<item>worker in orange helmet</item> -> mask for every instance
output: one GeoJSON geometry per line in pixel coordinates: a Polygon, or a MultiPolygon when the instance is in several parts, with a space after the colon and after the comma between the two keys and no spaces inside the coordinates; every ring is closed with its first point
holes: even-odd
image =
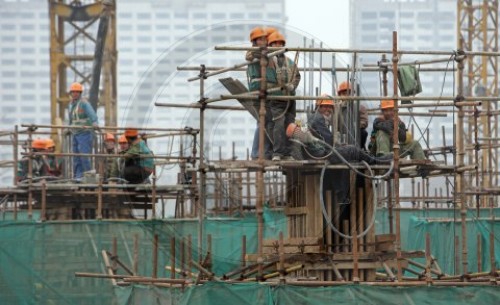
{"type": "MultiPolygon", "coordinates": [[[[47,174],[47,168],[43,159],[41,153],[45,152],[46,148],[45,139],[36,138],[31,141],[31,153],[38,154],[31,157],[31,168],[32,166],[31,174],[31,178],[36,178],[48,175],[47,174]]],[[[22,181],[28,179],[29,169],[29,164],[30,156],[25,156],[17,163],[17,180],[22,181]]],[[[25,147],[26,150],[30,147],[25,147]]]]}
{"type": "MultiPolygon", "coordinates": [[[[247,71],[248,87],[250,91],[260,90],[261,70],[259,60],[254,63],[252,63],[247,66],[247,71]]],[[[251,30],[250,35],[250,41],[253,47],[257,47],[262,48],[267,47],[267,39],[268,33],[264,27],[256,27],[251,30]]],[[[259,126],[259,122],[257,122],[257,127],[255,131],[251,154],[251,158],[255,160],[258,158],[259,148],[259,137],[260,131],[259,126]]],[[[264,142],[264,159],[271,159],[272,155],[272,145],[269,136],[267,133],[264,142]]],[[[250,62],[261,58],[261,50],[256,50],[252,51],[247,51],[245,59],[250,62]]],[[[275,70],[267,64],[266,73],[266,79],[276,82],[275,70]]]]}
{"type": "MultiPolygon", "coordinates": [[[[378,156],[386,155],[392,152],[393,148],[394,118],[394,111],[395,101],[391,99],[382,100],[380,106],[382,114],[374,120],[373,124],[372,139],[370,147],[370,150],[378,156]]],[[[426,159],[423,149],[418,141],[413,140],[411,133],[408,132],[404,123],[400,119],[398,129],[398,136],[400,147],[400,156],[403,158],[407,156],[414,160],[422,160],[426,159]]]]}
{"type": "Polygon", "coordinates": [[[126,152],[124,151],[128,150],[129,146],[127,139],[123,133],[119,138],[118,142],[119,146],[119,152],[126,152]]]}
{"type": "MultiPolygon", "coordinates": [[[[117,178],[123,178],[123,174],[124,170],[125,162],[124,158],[120,157],[121,158],[116,158],[114,163],[113,164],[111,172],[110,177],[117,178]]],[[[121,134],[118,139],[119,149],[119,154],[125,154],[129,148],[129,144],[126,137],[125,138],[125,134],[121,134]]]]}
{"type": "MultiPolygon", "coordinates": [[[[367,129],[368,125],[368,115],[366,107],[360,103],[358,112],[359,114],[359,127],[360,131],[359,136],[359,144],[362,149],[366,150],[366,146],[365,146],[368,135],[367,129]]],[[[337,89],[337,96],[352,96],[353,92],[351,85],[348,81],[344,81],[340,83],[337,89]]],[[[340,106],[343,107],[347,106],[347,104],[351,102],[353,103],[356,101],[352,100],[353,101],[340,101],[340,106]]],[[[344,121],[344,116],[340,116],[339,118],[344,124],[341,125],[348,125],[344,121]]]]}
{"type": "MultiPolygon", "coordinates": [[[[82,84],[76,82],[71,84],[70,89],[69,117],[69,124],[72,128],[70,130],[72,137],[72,149],[73,153],[84,154],[92,154],[93,134],[93,130],[84,127],[91,127],[98,128],[98,119],[94,109],[88,102],[82,99],[83,88],[82,84]]],[[[91,170],[91,165],[90,158],[86,156],[75,156],[73,166],[74,179],[80,179],[83,177],[83,173],[91,170]]]]}
{"type": "Polygon", "coordinates": [[[316,113],[309,119],[308,126],[308,130],[304,131],[292,123],[288,125],[286,133],[289,138],[295,139],[302,143],[302,147],[304,147],[306,152],[305,157],[311,157],[314,159],[326,159],[332,164],[342,163],[342,161],[337,154],[333,153],[331,147],[334,147],[339,154],[346,160],[350,162],[354,162],[365,161],[370,164],[381,163],[388,163],[392,160],[392,156],[386,156],[378,158],[371,155],[355,145],[339,145],[333,143],[333,135],[329,127],[331,118],[335,111],[333,99],[327,95],[323,94],[324,99],[318,100],[316,113]]]}
{"type": "MultiPolygon", "coordinates": [[[[272,33],[277,32],[277,29],[273,27],[265,27],[267,28],[260,27],[256,27],[251,31],[250,38],[253,47],[264,47],[268,45],[267,39],[272,33]]],[[[253,51],[247,51],[245,57],[246,60],[252,62],[255,58],[260,59],[261,55],[261,51],[260,50],[257,50],[253,51]]]]}
{"type": "MultiPolygon", "coordinates": [[[[116,141],[115,136],[111,133],[105,133],[103,136],[105,152],[108,154],[112,155],[116,154],[116,141]]],[[[111,177],[115,161],[117,158],[111,156],[109,157],[105,157],[103,161],[105,165],[105,170],[103,179],[105,180],[105,181],[111,177]]]]}
{"type": "Polygon", "coordinates": [[[129,128],[125,130],[125,136],[130,146],[128,150],[123,155],[124,161],[125,163],[123,171],[123,178],[129,182],[135,184],[140,183],[144,183],[153,172],[154,170],[154,166],[153,153],[146,144],[144,140],[139,137],[138,129],[133,128],[129,128]]]}
{"type": "MultiPolygon", "coordinates": [[[[63,172],[63,159],[58,156],[54,155],[44,155],[42,157],[47,168],[47,175],[50,176],[57,177],[61,177],[63,172]]],[[[50,138],[46,138],[48,139],[44,139],[45,148],[45,152],[52,154],[55,152],[55,142],[50,138]]]]}
{"type": "MultiPolygon", "coordinates": [[[[271,136],[273,140],[273,160],[277,161],[282,160],[294,160],[291,156],[291,144],[286,136],[285,129],[288,124],[295,122],[296,112],[296,104],[295,100],[281,101],[271,99],[266,110],[271,113],[266,118],[266,127],[267,131],[271,136]]],[[[295,91],[301,81],[301,76],[295,63],[283,54],[271,57],[270,61],[275,70],[277,83],[275,86],[282,89],[277,93],[280,95],[295,95],[295,91]]],[[[269,47],[284,47],[286,44],[285,36],[276,31],[269,35],[267,39],[269,47]]]]}

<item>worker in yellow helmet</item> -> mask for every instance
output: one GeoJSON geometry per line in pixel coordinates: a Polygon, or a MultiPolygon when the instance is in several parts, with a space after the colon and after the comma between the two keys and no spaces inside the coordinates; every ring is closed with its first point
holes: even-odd
{"type": "MultiPolygon", "coordinates": [[[[70,97],[71,101],[69,104],[69,125],[71,125],[72,141],[72,149],[73,153],[86,154],[92,154],[93,132],[91,129],[81,127],[98,127],[98,119],[94,109],[88,102],[82,99],[83,88],[82,84],[76,82],[70,85],[70,97]]],[[[91,170],[91,165],[90,158],[86,156],[75,156],[73,164],[73,172],[75,180],[83,177],[83,173],[91,170]]]]}
{"type": "MultiPolygon", "coordinates": [[[[394,116],[393,112],[394,108],[394,100],[388,100],[382,100],[380,106],[382,114],[374,120],[373,124],[372,139],[372,147],[369,149],[378,156],[389,154],[393,149],[394,116]]],[[[411,135],[407,130],[405,124],[400,120],[398,128],[398,136],[400,147],[400,156],[403,158],[407,156],[414,160],[422,160],[426,159],[423,149],[418,141],[413,140],[411,135]]]]}

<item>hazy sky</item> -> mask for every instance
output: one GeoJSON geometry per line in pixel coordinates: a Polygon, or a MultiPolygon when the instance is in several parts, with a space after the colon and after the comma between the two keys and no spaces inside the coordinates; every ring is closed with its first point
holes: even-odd
{"type": "Polygon", "coordinates": [[[330,47],[345,48],[349,48],[349,0],[286,0],[285,6],[286,10],[286,14],[289,18],[288,25],[295,27],[318,38],[330,47]]]}

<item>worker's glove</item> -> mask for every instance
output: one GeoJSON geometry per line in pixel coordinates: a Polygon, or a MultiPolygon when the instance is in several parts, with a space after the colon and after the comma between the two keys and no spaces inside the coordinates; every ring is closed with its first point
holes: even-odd
{"type": "Polygon", "coordinates": [[[262,54],[261,50],[256,50],[251,52],[252,54],[252,56],[255,60],[256,58],[260,59],[262,55],[262,54]]]}
{"type": "Polygon", "coordinates": [[[406,138],[404,144],[408,144],[412,142],[413,140],[413,136],[411,132],[410,131],[406,131],[406,138]]]}
{"type": "Polygon", "coordinates": [[[293,84],[286,84],[285,87],[286,90],[291,93],[292,92],[294,92],[295,88],[293,84]]]}

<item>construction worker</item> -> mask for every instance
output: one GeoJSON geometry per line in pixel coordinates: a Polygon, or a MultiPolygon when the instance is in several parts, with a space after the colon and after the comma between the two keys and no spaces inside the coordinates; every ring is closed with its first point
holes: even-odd
{"type": "MultiPolygon", "coordinates": [[[[260,90],[260,62],[256,62],[248,65],[247,70],[248,85],[250,91],[260,90]]],[[[255,27],[250,34],[250,40],[253,47],[267,47],[267,31],[262,27],[255,27]]],[[[257,159],[259,151],[259,136],[260,132],[259,125],[257,121],[257,127],[255,131],[251,155],[252,159],[257,159]]],[[[264,158],[268,160],[272,159],[272,145],[268,136],[265,136],[264,158]]],[[[261,58],[261,53],[260,49],[255,51],[248,51],[246,55],[246,61],[252,61],[257,58],[261,58]]],[[[266,69],[266,79],[276,82],[275,71],[270,67],[266,69]]]]}
{"type": "MultiPolygon", "coordinates": [[[[91,127],[98,128],[98,119],[96,114],[90,103],[82,99],[83,86],[80,83],[76,82],[70,85],[70,95],[71,101],[69,105],[69,125],[75,128],[71,128],[72,138],[72,149],[73,153],[86,154],[92,154],[93,134],[93,130],[81,128],[82,127],[91,127]]],[[[73,169],[74,179],[80,179],[83,177],[83,173],[91,170],[91,165],[90,158],[85,156],[75,156],[74,159],[73,169]]]]}
{"type": "MultiPolygon", "coordinates": [[[[366,146],[365,146],[368,135],[367,129],[368,125],[368,115],[366,107],[363,105],[359,105],[359,126],[360,130],[359,137],[359,142],[360,148],[366,150],[366,146]]],[[[339,86],[337,90],[337,96],[351,96],[352,92],[351,85],[348,81],[343,81],[339,86]]],[[[347,102],[348,101],[342,101],[340,106],[345,108],[347,102]]],[[[345,117],[341,116],[339,117],[342,119],[345,117]]]]}
{"type": "MultiPolygon", "coordinates": [[[[104,145],[106,154],[108,154],[112,155],[116,154],[116,140],[113,134],[107,132],[104,136],[104,145]]],[[[106,180],[111,177],[112,172],[114,163],[115,163],[117,158],[113,157],[106,157],[104,161],[105,167],[104,178],[103,176],[104,180],[106,180]]]]}
{"type": "MultiPolygon", "coordinates": [[[[371,151],[375,153],[378,156],[382,156],[388,154],[392,151],[393,147],[394,116],[393,112],[394,106],[394,100],[381,100],[381,107],[382,115],[376,118],[373,123],[372,139],[371,151]]],[[[409,155],[412,160],[424,160],[426,158],[420,143],[412,139],[412,135],[408,132],[404,123],[400,119],[398,130],[398,136],[400,147],[400,155],[402,159],[409,155]]]]}
{"type": "MultiPolygon", "coordinates": [[[[123,178],[124,163],[125,165],[124,158],[119,157],[121,158],[116,158],[113,163],[112,166],[111,172],[109,177],[118,178],[123,178]]],[[[118,141],[119,147],[119,154],[125,154],[126,152],[129,148],[129,144],[124,134],[119,137],[118,141]]]]}
{"type": "Polygon", "coordinates": [[[143,140],[139,137],[137,129],[130,128],[125,130],[125,136],[130,146],[123,156],[125,162],[123,175],[124,179],[131,183],[135,184],[142,183],[147,180],[154,170],[154,161],[152,157],[143,157],[153,155],[151,151],[143,140]]]}
{"type": "MultiPolygon", "coordinates": [[[[255,50],[257,51],[247,51],[246,56],[245,54],[245,59],[250,62],[257,58],[260,59],[261,55],[261,51],[259,50],[255,50]]],[[[253,47],[263,47],[268,45],[268,44],[267,40],[265,45],[262,40],[260,43],[256,40],[252,40],[252,36],[250,37],[252,44],[253,47]]],[[[266,34],[266,41],[270,35],[277,31],[277,29],[273,27],[266,27],[264,30],[266,34]]]]}
{"type": "MultiPolygon", "coordinates": [[[[43,160],[41,155],[31,157],[32,168],[31,173],[31,178],[35,178],[45,176],[47,175],[47,168],[43,160]]],[[[17,169],[17,180],[22,181],[28,179],[29,167],[29,162],[30,156],[25,156],[18,162],[17,169]]],[[[40,139],[38,138],[31,141],[31,148],[33,153],[39,153],[44,152],[46,148],[45,139],[40,139]]]]}
{"type": "MultiPolygon", "coordinates": [[[[250,41],[252,42],[252,46],[257,47],[263,47],[267,46],[267,39],[272,33],[277,32],[276,28],[268,27],[264,29],[266,37],[266,41],[264,42],[263,36],[257,37],[257,39],[252,39],[255,35],[252,37],[253,30],[250,35],[250,41]]],[[[259,122],[257,122],[257,127],[254,134],[252,148],[251,156],[254,161],[259,157],[259,122]]],[[[265,134],[264,143],[264,159],[271,160],[273,152],[272,149],[272,144],[267,134],[265,134]]],[[[257,58],[260,58],[262,54],[260,50],[255,51],[247,51],[245,58],[248,61],[252,61],[257,58]]],[[[257,28],[255,30],[257,35],[264,34],[259,32],[261,28],[257,28]]],[[[260,88],[260,84],[258,84],[258,88],[260,88]]],[[[260,63],[257,64],[260,65],[260,63]]]]}
{"type": "Polygon", "coordinates": [[[334,111],[334,101],[326,98],[318,101],[318,108],[316,113],[309,119],[308,130],[305,135],[297,136],[297,133],[302,133],[294,123],[288,125],[286,133],[289,138],[295,138],[304,144],[307,150],[306,155],[310,155],[313,159],[322,159],[327,158],[331,164],[341,163],[343,161],[333,152],[330,147],[334,147],[336,150],[345,160],[354,162],[365,161],[370,164],[379,163],[389,163],[392,158],[391,154],[378,158],[374,157],[355,145],[341,145],[333,144],[333,135],[330,128],[331,117],[334,111]]]}
{"type": "Polygon", "coordinates": [[[127,139],[124,134],[120,136],[118,141],[119,145],[119,151],[120,153],[124,152],[128,150],[129,146],[127,139]]]}
{"type": "MultiPolygon", "coordinates": [[[[58,177],[62,177],[63,167],[63,159],[57,156],[53,155],[43,155],[42,158],[46,166],[46,172],[48,176],[58,177]]],[[[52,139],[48,138],[49,139],[45,139],[45,152],[50,153],[52,153],[51,154],[55,152],[55,143],[52,139]]]]}
{"type": "MultiPolygon", "coordinates": [[[[278,161],[282,159],[287,160],[294,160],[290,155],[290,144],[285,131],[287,125],[295,122],[296,110],[296,104],[295,100],[283,101],[278,101],[270,99],[269,106],[266,110],[270,111],[270,115],[267,116],[266,129],[271,136],[273,141],[273,159],[278,161]]],[[[276,72],[277,86],[281,88],[280,95],[295,95],[295,91],[299,84],[301,77],[298,69],[294,62],[283,54],[271,58],[270,61],[276,72]]],[[[271,47],[284,47],[286,43],[285,37],[280,32],[275,32],[268,36],[268,45],[271,47]]]]}

